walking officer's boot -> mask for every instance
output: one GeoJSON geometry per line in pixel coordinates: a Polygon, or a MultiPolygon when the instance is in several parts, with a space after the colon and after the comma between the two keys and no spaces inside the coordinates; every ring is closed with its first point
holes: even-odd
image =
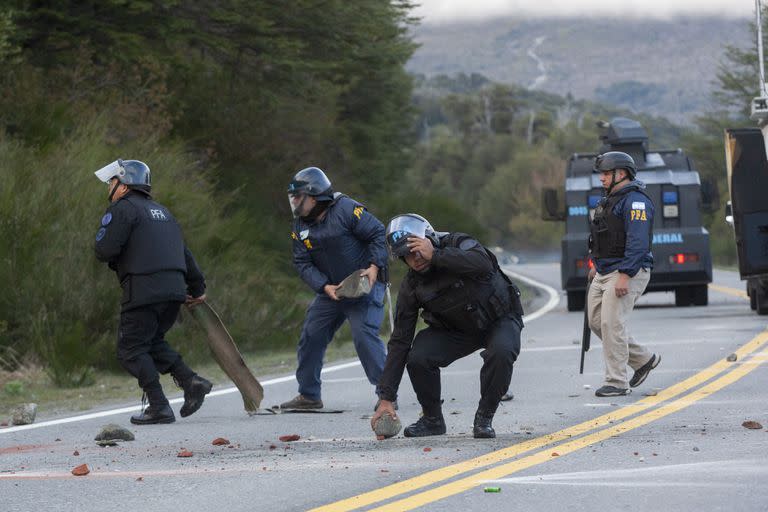
{"type": "Polygon", "coordinates": [[[496,438],[496,433],[492,426],[492,420],[495,413],[482,409],[478,409],[474,417],[473,436],[475,438],[496,438]]]}
{"type": "Polygon", "coordinates": [[[142,406],[144,405],[145,399],[149,401],[149,406],[143,409],[141,413],[130,417],[130,423],[137,425],[160,424],[166,424],[175,422],[175,416],[163,391],[159,381],[155,381],[144,387],[144,395],[142,398],[142,406]]]}
{"type": "Polygon", "coordinates": [[[184,403],[180,410],[180,415],[185,418],[196,412],[202,405],[205,397],[212,389],[212,383],[206,379],[196,374],[181,385],[184,391],[184,403]]]}
{"type": "Polygon", "coordinates": [[[441,435],[446,433],[446,425],[443,417],[440,412],[438,415],[432,416],[423,415],[418,421],[410,425],[404,429],[403,433],[405,437],[423,437],[428,436],[441,435]]]}

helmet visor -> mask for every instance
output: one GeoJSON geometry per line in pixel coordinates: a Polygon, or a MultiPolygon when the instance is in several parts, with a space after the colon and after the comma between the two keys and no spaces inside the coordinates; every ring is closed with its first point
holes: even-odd
{"type": "Polygon", "coordinates": [[[392,257],[404,257],[409,251],[407,244],[407,238],[412,237],[425,238],[427,230],[429,226],[427,222],[412,215],[401,215],[392,219],[389,223],[387,229],[386,242],[392,257]]]}
{"type": "Polygon", "coordinates": [[[107,183],[113,178],[119,176],[122,168],[121,161],[119,159],[111,163],[98,170],[94,173],[98,179],[103,182],[107,183]]]}

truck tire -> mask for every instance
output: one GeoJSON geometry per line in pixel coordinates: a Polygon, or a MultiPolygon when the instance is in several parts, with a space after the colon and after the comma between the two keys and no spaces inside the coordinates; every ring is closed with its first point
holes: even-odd
{"type": "Polygon", "coordinates": [[[567,307],[568,311],[583,311],[585,305],[586,293],[579,291],[567,291],[567,307]]]}
{"type": "Polygon", "coordinates": [[[675,289],[675,306],[680,307],[684,307],[689,306],[692,302],[692,298],[691,287],[680,287],[675,289]]]}
{"type": "Polygon", "coordinates": [[[692,302],[694,306],[706,306],[708,303],[708,287],[705,283],[704,285],[698,285],[691,287],[692,302]]]}
{"type": "Polygon", "coordinates": [[[758,315],[768,315],[768,287],[758,284],[756,288],[753,290],[753,294],[756,298],[756,311],[758,315]]]}
{"type": "Polygon", "coordinates": [[[756,292],[754,288],[748,286],[747,289],[750,305],[751,310],[755,311],[757,308],[757,301],[756,292]]]}

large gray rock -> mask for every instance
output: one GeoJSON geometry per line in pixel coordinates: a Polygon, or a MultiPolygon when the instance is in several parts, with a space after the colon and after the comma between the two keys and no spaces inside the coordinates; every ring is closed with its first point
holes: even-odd
{"type": "Polygon", "coordinates": [[[393,437],[399,433],[402,427],[400,420],[397,418],[393,418],[389,413],[385,413],[377,420],[374,427],[374,431],[379,439],[393,437]]]}
{"type": "Polygon", "coordinates": [[[114,445],[118,441],[131,441],[135,440],[134,434],[129,430],[116,424],[106,424],[102,429],[100,433],[95,437],[95,441],[102,446],[114,445]]]}
{"type": "Polygon", "coordinates": [[[337,298],[358,298],[368,294],[371,290],[371,287],[368,278],[359,274],[366,269],[361,269],[353,272],[342,281],[336,291],[337,298]]]}
{"type": "Polygon", "coordinates": [[[19,406],[12,411],[12,425],[26,425],[34,423],[38,405],[35,403],[27,403],[19,406]]]}

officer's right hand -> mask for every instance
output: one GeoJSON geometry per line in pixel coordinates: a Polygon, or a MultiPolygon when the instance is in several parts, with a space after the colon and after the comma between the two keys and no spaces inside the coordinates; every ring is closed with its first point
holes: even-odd
{"type": "Polygon", "coordinates": [[[588,278],[589,281],[592,281],[594,278],[596,274],[596,270],[595,268],[591,268],[589,271],[588,278]]]}
{"type": "Polygon", "coordinates": [[[337,288],[340,286],[336,285],[326,284],[323,289],[327,296],[331,298],[333,300],[338,301],[340,300],[336,293],[337,288]]]}
{"type": "Polygon", "coordinates": [[[397,414],[394,408],[393,402],[386,400],[381,399],[376,411],[371,419],[371,424],[372,430],[375,430],[375,426],[380,417],[385,414],[389,414],[393,419],[397,419],[397,414]]]}
{"type": "Polygon", "coordinates": [[[186,298],[185,304],[190,307],[193,307],[204,302],[206,299],[206,294],[203,294],[198,297],[192,297],[191,295],[187,295],[186,298]]]}

